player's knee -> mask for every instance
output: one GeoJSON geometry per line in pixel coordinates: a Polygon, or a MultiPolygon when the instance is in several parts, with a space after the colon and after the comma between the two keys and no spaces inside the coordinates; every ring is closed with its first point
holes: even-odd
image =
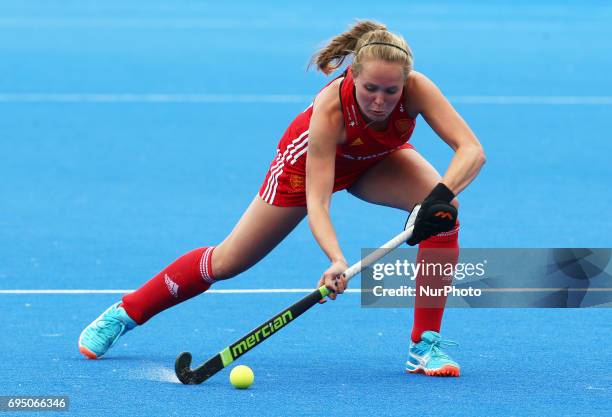
{"type": "Polygon", "coordinates": [[[212,264],[212,268],[214,272],[215,280],[223,280],[231,278],[235,275],[232,270],[231,262],[228,262],[226,258],[222,254],[218,254],[215,252],[213,256],[212,264]]]}
{"type": "Polygon", "coordinates": [[[213,254],[212,263],[212,269],[216,280],[222,280],[229,279],[243,272],[244,268],[240,265],[236,256],[232,256],[232,254],[218,248],[213,254]]]}

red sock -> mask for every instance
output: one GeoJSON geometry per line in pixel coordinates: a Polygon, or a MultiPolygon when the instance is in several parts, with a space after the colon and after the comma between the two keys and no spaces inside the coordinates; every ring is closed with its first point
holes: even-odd
{"type": "MultiPolygon", "coordinates": [[[[441,289],[445,286],[452,284],[452,277],[448,278],[440,274],[431,274],[423,276],[420,272],[416,278],[416,285],[417,291],[415,303],[413,328],[411,336],[412,341],[416,343],[420,341],[422,333],[429,330],[439,332],[446,302],[446,296],[421,296],[419,293],[419,287],[425,286],[431,289],[441,289]]],[[[423,241],[419,244],[419,248],[417,256],[417,264],[424,263],[438,263],[443,265],[449,263],[456,265],[459,253],[458,237],[459,225],[459,221],[453,230],[433,236],[423,241]]]]}
{"type": "Polygon", "coordinates": [[[206,291],[214,281],[212,270],[212,253],[215,247],[204,247],[189,252],[180,257],[134,292],[126,295],[122,298],[122,305],[131,318],[140,325],[144,323],[152,317],[160,312],[206,291]]]}

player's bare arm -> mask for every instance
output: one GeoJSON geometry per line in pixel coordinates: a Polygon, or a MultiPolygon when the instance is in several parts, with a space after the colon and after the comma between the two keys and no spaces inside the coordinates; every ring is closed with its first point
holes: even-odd
{"type": "Polygon", "coordinates": [[[423,74],[413,71],[408,79],[406,85],[409,99],[409,111],[415,116],[420,114],[441,139],[447,143],[455,152],[451,162],[446,172],[443,176],[442,181],[456,196],[471,183],[477,175],[486,160],[483,149],[475,134],[434,83],[423,74]]]}
{"type": "MultiPolygon", "coordinates": [[[[315,101],[310,127],[310,131],[308,147],[308,158],[306,162],[306,194],[309,225],[316,240],[332,263],[329,269],[323,273],[319,285],[325,284],[336,293],[344,292],[345,281],[337,278],[348,266],[337,240],[337,236],[331,221],[329,212],[334,181],[336,149],[337,145],[343,140],[344,125],[338,92],[339,79],[321,92],[315,101]]],[[[335,300],[335,293],[330,297],[335,300]]]]}

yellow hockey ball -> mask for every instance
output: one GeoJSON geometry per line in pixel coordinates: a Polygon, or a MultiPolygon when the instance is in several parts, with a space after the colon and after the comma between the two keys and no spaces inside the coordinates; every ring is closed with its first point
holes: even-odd
{"type": "Polygon", "coordinates": [[[240,365],[233,368],[230,373],[230,381],[233,386],[238,389],[245,389],[249,387],[253,383],[254,379],[254,374],[251,368],[244,365],[240,365]]]}

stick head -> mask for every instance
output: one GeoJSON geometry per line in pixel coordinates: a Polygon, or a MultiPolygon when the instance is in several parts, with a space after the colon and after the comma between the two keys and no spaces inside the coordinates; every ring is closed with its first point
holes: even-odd
{"type": "Polygon", "coordinates": [[[192,360],[192,355],[188,352],[182,352],[177,358],[175,364],[175,372],[178,379],[184,384],[195,385],[200,384],[224,368],[225,366],[222,359],[221,354],[217,354],[208,360],[208,361],[194,369],[190,368],[192,360]]]}
{"type": "Polygon", "coordinates": [[[175,362],[175,371],[176,375],[180,382],[184,384],[194,384],[196,383],[193,378],[193,373],[190,368],[192,360],[192,355],[188,352],[182,352],[177,358],[175,362]]]}

